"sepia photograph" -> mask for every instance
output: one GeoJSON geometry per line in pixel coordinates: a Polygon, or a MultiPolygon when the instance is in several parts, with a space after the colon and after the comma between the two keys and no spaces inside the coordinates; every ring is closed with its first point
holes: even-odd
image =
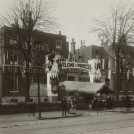
{"type": "Polygon", "coordinates": [[[134,134],[134,0],[0,0],[0,134],[134,134]]]}

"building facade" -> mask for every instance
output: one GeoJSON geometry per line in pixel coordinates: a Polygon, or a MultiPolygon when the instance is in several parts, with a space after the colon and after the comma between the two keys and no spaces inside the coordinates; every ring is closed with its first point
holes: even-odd
{"type": "MultiPolygon", "coordinates": [[[[24,56],[21,51],[17,48],[16,49],[17,43],[15,40],[7,34],[7,30],[11,28],[7,27],[2,27],[0,31],[0,98],[1,98],[3,102],[8,102],[17,101],[17,102],[26,100],[25,99],[25,91],[26,85],[25,70],[25,66],[26,62],[24,56]]],[[[47,33],[39,31],[37,31],[33,34],[32,38],[32,42],[38,41],[40,42],[41,41],[45,48],[47,43],[48,48],[51,52],[54,50],[58,51],[63,57],[67,58],[69,49],[68,44],[66,41],[66,36],[62,35],[61,36],[61,32],[58,34],[47,33]]],[[[46,65],[46,55],[47,54],[43,53],[40,58],[40,66],[39,64],[40,72],[40,83],[44,85],[48,84],[47,83],[47,75],[45,71],[46,65]]],[[[29,66],[30,82],[31,85],[35,83],[37,83],[37,78],[38,72],[37,63],[36,65],[33,58],[29,64],[29,66]]],[[[30,98],[37,101],[37,96],[34,96],[30,98]]],[[[44,98],[48,95],[46,95],[41,98],[44,102],[44,98]]],[[[20,41],[22,41],[21,38],[20,41]]]]}
{"type": "MultiPolygon", "coordinates": [[[[116,60],[114,57],[114,53],[110,50],[112,50],[109,45],[109,47],[104,49],[103,47],[99,46],[92,45],[90,46],[82,46],[77,50],[75,52],[76,58],[78,62],[87,62],[91,63],[91,61],[95,63],[94,64],[93,66],[97,69],[99,67],[101,76],[99,81],[102,82],[108,83],[111,90],[112,89],[116,95],[116,60]]],[[[127,95],[131,97],[131,99],[134,99],[134,55],[134,47],[132,46],[128,46],[126,47],[127,55],[125,56],[120,58],[120,62],[119,66],[120,70],[119,75],[119,86],[120,84],[119,91],[119,99],[125,99],[127,95]]],[[[97,82],[96,79],[95,75],[94,78],[94,82],[97,82]]],[[[91,78],[90,81],[91,83],[91,78]]]]}

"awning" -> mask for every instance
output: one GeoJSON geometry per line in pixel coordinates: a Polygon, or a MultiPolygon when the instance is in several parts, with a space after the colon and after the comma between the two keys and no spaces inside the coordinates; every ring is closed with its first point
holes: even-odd
{"type": "Polygon", "coordinates": [[[107,85],[104,85],[102,89],[96,92],[98,93],[107,95],[110,94],[114,94],[114,91],[110,89],[107,85]]]}
{"type": "MultiPolygon", "coordinates": [[[[32,83],[34,84],[30,85],[30,93],[29,91],[30,97],[37,97],[38,95],[38,84],[36,83],[32,83]]],[[[40,84],[40,97],[48,96],[47,95],[47,86],[42,84],[40,84]]]]}
{"type": "Polygon", "coordinates": [[[63,83],[65,87],[65,90],[68,91],[77,91],[85,93],[93,93],[93,94],[102,89],[105,84],[106,83],[95,83],[85,82],[71,81],[64,81],[63,83]]]}

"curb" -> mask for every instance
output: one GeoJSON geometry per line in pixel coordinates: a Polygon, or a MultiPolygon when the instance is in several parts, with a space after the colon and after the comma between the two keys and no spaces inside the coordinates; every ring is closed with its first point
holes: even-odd
{"type": "Polygon", "coordinates": [[[37,117],[38,120],[44,120],[53,119],[66,118],[72,118],[82,116],[84,114],[76,114],[78,115],[69,116],[65,116],[53,117],[40,117],[42,118],[37,117]]]}
{"type": "Polygon", "coordinates": [[[119,110],[109,111],[111,110],[107,111],[109,110],[103,112],[114,112],[127,113],[134,113],[134,111],[124,111],[122,110],[123,111],[119,110]]]}

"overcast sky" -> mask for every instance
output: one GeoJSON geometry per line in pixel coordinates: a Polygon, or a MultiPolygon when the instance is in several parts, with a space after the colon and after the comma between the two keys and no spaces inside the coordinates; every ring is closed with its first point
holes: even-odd
{"type": "MultiPolygon", "coordinates": [[[[76,42],[77,47],[80,46],[80,42],[81,40],[85,40],[86,46],[93,45],[91,44],[97,45],[101,44],[100,43],[96,35],[90,34],[90,27],[92,27],[94,25],[92,19],[95,18],[100,18],[101,16],[105,16],[109,14],[110,12],[110,8],[116,5],[120,2],[128,3],[131,4],[131,3],[134,4],[134,0],[54,0],[57,8],[56,9],[56,15],[59,19],[60,25],[61,23],[61,28],[58,30],[61,30],[62,34],[66,35],[67,37],[67,41],[70,42],[72,38],[74,38],[76,42]]],[[[10,5],[13,0],[0,0],[0,15],[3,14],[4,11],[8,10],[8,9],[10,5]]]]}

